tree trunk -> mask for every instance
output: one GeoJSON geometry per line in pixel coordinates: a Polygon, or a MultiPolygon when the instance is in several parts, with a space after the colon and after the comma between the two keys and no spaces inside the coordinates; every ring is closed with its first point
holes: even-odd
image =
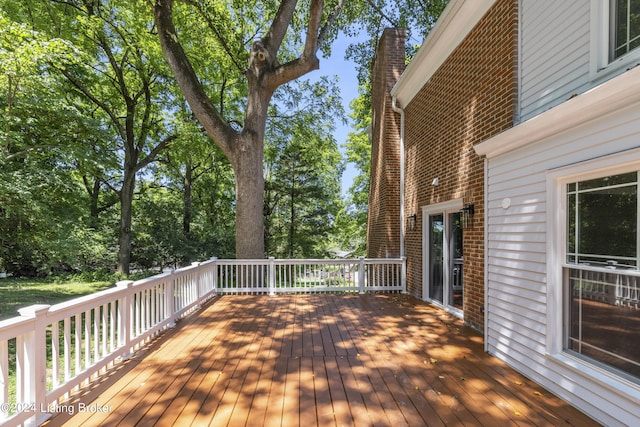
{"type": "Polygon", "coordinates": [[[130,274],[131,248],[132,205],[135,187],[135,170],[127,165],[125,165],[125,173],[120,195],[120,202],[121,206],[118,259],[118,273],[126,275],[130,274]]]}
{"type": "Polygon", "coordinates": [[[253,134],[244,133],[240,137],[245,140],[240,142],[241,146],[251,145],[252,149],[241,149],[237,151],[233,162],[236,182],[236,258],[241,259],[262,259],[264,255],[264,229],[263,214],[264,192],[263,158],[264,154],[262,136],[258,137],[253,134]]]}

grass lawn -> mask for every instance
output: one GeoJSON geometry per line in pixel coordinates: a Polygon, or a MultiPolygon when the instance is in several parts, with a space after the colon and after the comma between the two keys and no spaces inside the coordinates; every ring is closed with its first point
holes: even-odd
{"type": "Polygon", "coordinates": [[[52,305],[78,297],[100,291],[114,286],[113,282],[102,281],[94,282],[71,281],[67,282],[62,282],[58,280],[44,279],[38,279],[6,278],[0,280],[0,320],[10,318],[15,316],[19,316],[18,309],[35,304],[48,304],[52,305]]]}

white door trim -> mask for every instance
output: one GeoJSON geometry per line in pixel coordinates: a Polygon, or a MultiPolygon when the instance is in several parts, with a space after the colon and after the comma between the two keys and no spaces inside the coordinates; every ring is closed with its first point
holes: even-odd
{"type": "MultiPolygon", "coordinates": [[[[448,221],[446,215],[463,209],[463,198],[458,198],[449,201],[423,206],[421,207],[422,211],[422,251],[423,255],[422,260],[422,299],[442,307],[446,309],[447,301],[443,297],[443,303],[433,300],[429,296],[429,255],[430,251],[429,244],[429,233],[428,220],[430,215],[442,213],[445,218],[445,230],[448,221]]],[[[445,265],[449,265],[449,238],[444,241],[443,255],[445,265]]],[[[449,279],[449,271],[445,268],[443,271],[443,279],[444,283],[448,283],[449,279]]],[[[455,314],[462,315],[462,313],[453,313],[455,314]]]]}

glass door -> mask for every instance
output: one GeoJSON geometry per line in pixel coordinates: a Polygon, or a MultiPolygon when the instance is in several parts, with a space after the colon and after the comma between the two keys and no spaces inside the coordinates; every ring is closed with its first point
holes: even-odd
{"type": "Polygon", "coordinates": [[[449,267],[450,271],[449,299],[447,305],[457,310],[463,311],[463,295],[464,291],[463,268],[464,264],[463,253],[463,239],[462,216],[460,212],[456,212],[449,214],[450,236],[450,260],[449,267]]]}
{"type": "Polygon", "coordinates": [[[429,298],[444,305],[444,283],[443,279],[444,265],[444,214],[429,215],[429,298]]]}
{"type": "Polygon", "coordinates": [[[461,214],[458,209],[454,211],[436,212],[428,215],[428,221],[427,236],[425,236],[427,254],[426,277],[427,284],[426,288],[427,294],[427,299],[456,313],[462,314],[464,290],[463,269],[464,264],[463,251],[463,231],[461,214]]]}

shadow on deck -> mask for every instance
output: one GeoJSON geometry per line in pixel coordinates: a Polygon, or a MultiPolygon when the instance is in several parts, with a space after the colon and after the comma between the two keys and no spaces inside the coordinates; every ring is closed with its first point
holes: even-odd
{"type": "Polygon", "coordinates": [[[481,337],[439,309],[405,295],[317,295],[227,296],[215,298],[197,313],[183,320],[173,329],[163,334],[132,358],[73,395],[45,425],[129,425],[296,426],[360,425],[407,426],[497,425],[580,426],[598,425],[588,417],[484,352],[481,337]]]}

